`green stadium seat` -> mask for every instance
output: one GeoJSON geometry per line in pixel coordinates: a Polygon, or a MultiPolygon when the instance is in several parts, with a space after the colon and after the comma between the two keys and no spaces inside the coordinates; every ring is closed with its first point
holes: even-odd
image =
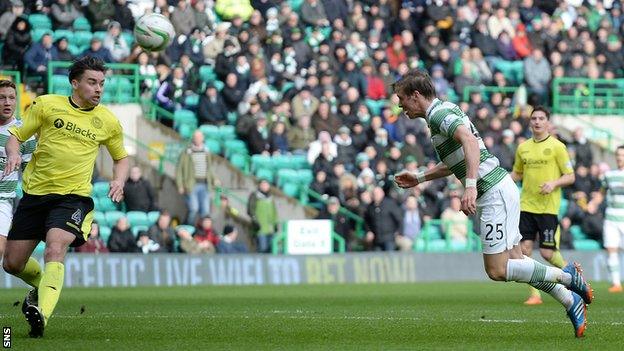
{"type": "Polygon", "coordinates": [[[138,233],[141,231],[145,231],[146,233],[149,229],[149,227],[145,225],[137,225],[131,227],[131,230],[134,236],[138,238],[138,233]]]}
{"type": "Polygon", "coordinates": [[[125,213],[120,211],[109,211],[105,212],[105,220],[107,225],[111,227],[115,226],[115,225],[119,219],[120,218],[125,216],[125,213]]]}
{"type": "Polygon", "coordinates": [[[31,35],[32,41],[33,43],[37,42],[41,42],[40,41],[44,34],[48,33],[52,33],[53,32],[49,29],[45,28],[35,28],[31,30],[31,35]]]}
{"type": "Polygon", "coordinates": [[[205,141],[205,145],[211,153],[216,154],[221,154],[221,145],[218,140],[212,139],[206,139],[205,141]]]}
{"type": "Polygon", "coordinates": [[[112,228],[107,226],[100,225],[99,228],[99,235],[101,239],[105,244],[106,245],[108,245],[108,241],[110,237],[112,232],[112,228]]]}
{"type": "Polygon", "coordinates": [[[414,251],[419,252],[424,252],[425,246],[425,240],[421,237],[420,237],[416,239],[414,245],[414,251]]]}
{"type": "Polygon", "coordinates": [[[313,182],[314,178],[314,174],[313,174],[312,170],[306,169],[302,169],[297,171],[297,179],[299,183],[303,185],[307,185],[313,182]]]}
{"type": "Polygon", "coordinates": [[[248,159],[246,155],[238,153],[236,153],[231,155],[230,161],[235,167],[239,169],[245,173],[249,173],[248,166],[248,159]]]}
{"type": "Polygon", "coordinates": [[[217,79],[217,77],[213,67],[208,65],[204,65],[200,67],[199,72],[200,80],[205,83],[211,82],[217,79]]]}
{"type": "Polygon", "coordinates": [[[238,120],[238,116],[237,112],[233,111],[231,113],[230,111],[227,115],[228,124],[231,125],[232,125],[236,124],[237,118],[238,120]]]}
{"type": "Polygon", "coordinates": [[[586,234],[584,233],[579,225],[572,225],[569,230],[570,230],[570,233],[575,241],[578,240],[583,240],[587,238],[586,234]]]}
{"type": "Polygon", "coordinates": [[[251,170],[254,174],[255,173],[260,169],[269,169],[269,170],[273,168],[273,161],[271,157],[266,155],[256,154],[257,155],[252,155],[251,160],[251,170]]]}
{"type": "Polygon", "coordinates": [[[147,213],[148,224],[151,225],[155,224],[157,222],[159,215],[160,217],[160,212],[158,211],[151,211],[147,213]]]}
{"type": "Polygon", "coordinates": [[[84,53],[84,49],[72,43],[68,45],[68,49],[73,56],[79,56],[83,51],[84,53]]]}
{"type": "Polygon", "coordinates": [[[291,165],[292,164],[291,168],[296,169],[308,169],[311,167],[307,160],[307,157],[304,155],[291,155],[290,157],[289,155],[290,161],[291,165]]]}
{"type": "Polygon", "coordinates": [[[380,116],[381,114],[382,109],[386,106],[387,101],[385,100],[379,100],[367,99],[366,98],[365,103],[369,110],[372,116],[380,116]]]}
{"type": "Polygon", "coordinates": [[[96,208],[96,210],[105,212],[110,211],[114,211],[118,210],[118,204],[114,203],[110,198],[106,196],[107,197],[99,197],[98,203],[100,208],[96,208]]]}
{"type": "Polygon", "coordinates": [[[215,125],[208,124],[204,124],[199,127],[199,128],[205,138],[205,140],[211,140],[218,141],[220,138],[219,127],[215,125]]]}
{"type": "Polygon", "coordinates": [[[105,31],[97,31],[92,33],[94,38],[98,38],[102,40],[103,41],[107,34],[107,32],[105,31]]]}
{"type": "Polygon", "coordinates": [[[299,12],[300,9],[305,0],[287,0],[287,1],[290,5],[292,10],[296,12],[299,12]]]}
{"type": "Polygon", "coordinates": [[[224,88],[225,83],[219,80],[214,80],[212,83],[219,92],[224,88]]]}
{"type": "Polygon", "coordinates": [[[28,21],[30,24],[32,29],[45,29],[50,30],[52,29],[52,25],[51,20],[49,16],[44,14],[32,14],[28,16],[28,21]]]}
{"type": "Polygon", "coordinates": [[[124,31],[124,32],[121,33],[122,36],[125,40],[128,45],[128,47],[132,47],[135,41],[135,39],[133,33],[124,31]]]}
{"type": "Polygon", "coordinates": [[[91,26],[88,20],[84,17],[80,17],[73,21],[73,29],[76,31],[84,31],[91,32],[91,26]]]}
{"type": "Polygon", "coordinates": [[[187,124],[197,126],[197,118],[194,112],[189,110],[183,109],[175,110],[173,120],[174,118],[174,126],[176,129],[179,125],[183,124],[187,124]]]}
{"type": "Polygon", "coordinates": [[[219,127],[219,139],[222,140],[231,140],[236,139],[236,134],[235,127],[230,125],[223,125],[219,127]]]}
{"type": "Polygon", "coordinates": [[[225,156],[228,157],[232,154],[237,153],[248,155],[248,152],[247,147],[244,141],[236,139],[232,140],[227,140],[224,142],[225,152],[225,156]]]}
{"type": "Polygon", "coordinates": [[[179,225],[175,228],[176,232],[183,229],[187,230],[192,236],[194,234],[196,229],[194,226],[188,225],[179,225]]]}
{"type": "Polygon", "coordinates": [[[106,220],[105,213],[100,211],[95,211],[94,214],[94,220],[100,225],[105,225],[107,224],[106,220]]]}
{"type": "Polygon", "coordinates": [[[431,239],[433,240],[429,240],[427,247],[427,251],[430,252],[445,252],[449,251],[446,240],[442,239],[431,239]]]}
{"type": "Polygon", "coordinates": [[[198,106],[200,97],[196,94],[187,95],[184,101],[184,105],[189,108],[194,108],[198,106]]]}
{"type": "Polygon", "coordinates": [[[53,34],[53,38],[55,41],[61,39],[61,38],[65,38],[69,41],[67,42],[72,42],[73,40],[74,32],[70,30],[62,29],[56,29],[53,34]]]}
{"type": "Polygon", "coordinates": [[[45,249],[45,242],[42,241],[38,243],[38,244],[35,248],[33,254],[36,255],[43,256],[45,249]]]}
{"type": "Polygon", "coordinates": [[[273,183],[274,177],[273,171],[271,169],[265,168],[261,168],[256,172],[255,173],[256,177],[260,180],[266,180],[270,182],[271,183],[273,183]]]}
{"type": "Polygon", "coordinates": [[[559,218],[560,218],[564,217],[567,212],[567,211],[569,204],[569,200],[562,198],[559,210],[559,218]]]}
{"type": "Polygon", "coordinates": [[[189,124],[182,124],[178,126],[178,131],[181,137],[186,140],[191,139],[192,135],[196,129],[193,125],[189,124]]]}
{"type": "Polygon", "coordinates": [[[92,195],[95,197],[104,197],[108,196],[108,193],[110,189],[110,186],[108,182],[97,182],[93,184],[92,191],[92,195]]]}
{"type": "Polygon", "coordinates": [[[297,184],[298,177],[298,173],[296,170],[290,169],[281,169],[277,170],[277,185],[280,187],[285,186],[286,183],[292,183],[297,184]]]}
{"type": "Polygon", "coordinates": [[[453,241],[453,239],[450,243],[450,250],[453,251],[469,251],[469,247],[468,247],[466,242],[457,241],[453,241]]]}
{"type": "Polygon", "coordinates": [[[289,196],[290,197],[297,198],[299,195],[300,186],[296,183],[290,182],[286,182],[285,184],[284,182],[282,189],[285,195],[289,196]]]}
{"type": "Polygon", "coordinates": [[[73,40],[72,44],[82,49],[89,46],[93,35],[90,31],[78,31],[74,32],[73,40]]]}
{"type": "Polygon", "coordinates": [[[128,220],[130,226],[143,225],[150,225],[150,223],[146,212],[138,211],[129,211],[125,214],[128,220]]]}
{"type": "Polygon", "coordinates": [[[297,169],[297,165],[293,163],[292,157],[289,155],[274,155],[273,158],[273,166],[276,170],[283,169],[297,169]]]}
{"type": "Polygon", "coordinates": [[[574,240],[573,244],[575,249],[577,250],[584,251],[588,251],[601,250],[601,246],[600,243],[594,240],[588,239],[585,239],[581,240],[574,240]]]}

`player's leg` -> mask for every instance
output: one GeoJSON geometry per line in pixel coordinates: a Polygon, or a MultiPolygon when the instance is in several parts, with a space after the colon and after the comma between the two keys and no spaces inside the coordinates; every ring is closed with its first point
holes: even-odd
{"type": "Polygon", "coordinates": [[[607,253],[607,267],[610,274],[611,286],[608,292],[622,292],[620,269],[619,250],[621,244],[621,237],[617,222],[614,222],[610,220],[605,220],[603,227],[603,237],[604,243],[607,253]]]}
{"type": "MultiPolygon", "coordinates": [[[[520,214],[519,229],[522,236],[520,246],[524,256],[531,257],[535,240],[537,235],[537,227],[535,221],[534,214],[522,211],[520,214]]],[[[543,303],[539,290],[529,285],[529,291],[530,293],[528,299],[523,303],[527,305],[538,305],[543,303]]]]}

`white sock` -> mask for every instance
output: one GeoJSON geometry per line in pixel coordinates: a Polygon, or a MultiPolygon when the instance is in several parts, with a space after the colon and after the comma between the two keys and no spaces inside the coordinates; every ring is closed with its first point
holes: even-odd
{"type": "Polygon", "coordinates": [[[562,284],[558,284],[550,282],[539,282],[535,283],[531,283],[529,284],[539,290],[543,291],[549,294],[556,300],[559,302],[567,309],[571,308],[574,300],[573,299],[572,292],[566,288],[562,284]]]}
{"type": "Polygon", "coordinates": [[[524,259],[509,259],[507,263],[507,272],[506,281],[512,281],[530,283],[545,282],[560,283],[566,286],[570,285],[571,280],[571,276],[560,269],[556,267],[547,266],[536,261],[529,257],[524,256],[524,259]]]}
{"type": "Polygon", "coordinates": [[[609,253],[608,255],[607,266],[609,272],[610,272],[612,284],[615,285],[621,285],[620,268],[619,256],[617,252],[613,252],[615,253],[609,253]]]}

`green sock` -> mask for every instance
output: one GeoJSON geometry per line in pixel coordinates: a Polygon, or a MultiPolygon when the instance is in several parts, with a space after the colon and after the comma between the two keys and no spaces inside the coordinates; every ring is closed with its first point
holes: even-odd
{"type": "Polygon", "coordinates": [[[28,284],[36,288],[38,288],[42,277],[40,265],[37,260],[32,257],[30,257],[25,266],[24,270],[16,275],[17,277],[21,279],[28,284]]]}
{"type": "Polygon", "coordinates": [[[63,263],[57,262],[49,262],[45,264],[45,269],[39,287],[39,306],[45,318],[46,325],[53,312],[58,301],[62,288],[64,280],[64,267],[63,263]]]}

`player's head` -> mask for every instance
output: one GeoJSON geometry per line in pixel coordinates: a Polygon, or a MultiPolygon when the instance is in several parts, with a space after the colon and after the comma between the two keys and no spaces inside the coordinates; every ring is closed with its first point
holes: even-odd
{"type": "Polygon", "coordinates": [[[16,108],[16,87],[14,83],[8,80],[0,80],[0,124],[3,124],[10,120],[13,116],[16,108]]]}
{"type": "Polygon", "coordinates": [[[411,119],[425,116],[426,110],[432,99],[434,99],[436,94],[434,86],[428,72],[415,69],[410,71],[393,84],[393,89],[399,98],[400,107],[402,107],[406,115],[411,119]]]}
{"type": "Polygon", "coordinates": [[[550,113],[548,109],[542,106],[536,106],[531,113],[530,118],[530,126],[531,130],[535,136],[543,136],[549,132],[550,124],[549,122],[550,118],[550,113]]]}
{"type": "Polygon", "coordinates": [[[91,108],[99,104],[103,93],[106,67],[101,59],[90,56],[86,56],[76,61],[75,61],[69,69],[69,80],[72,86],[73,93],[73,97],[82,108],[91,108]]]}
{"type": "Polygon", "coordinates": [[[619,145],[621,146],[618,146],[615,153],[616,159],[616,161],[618,169],[624,169],[624,145],[619,145]]]}

